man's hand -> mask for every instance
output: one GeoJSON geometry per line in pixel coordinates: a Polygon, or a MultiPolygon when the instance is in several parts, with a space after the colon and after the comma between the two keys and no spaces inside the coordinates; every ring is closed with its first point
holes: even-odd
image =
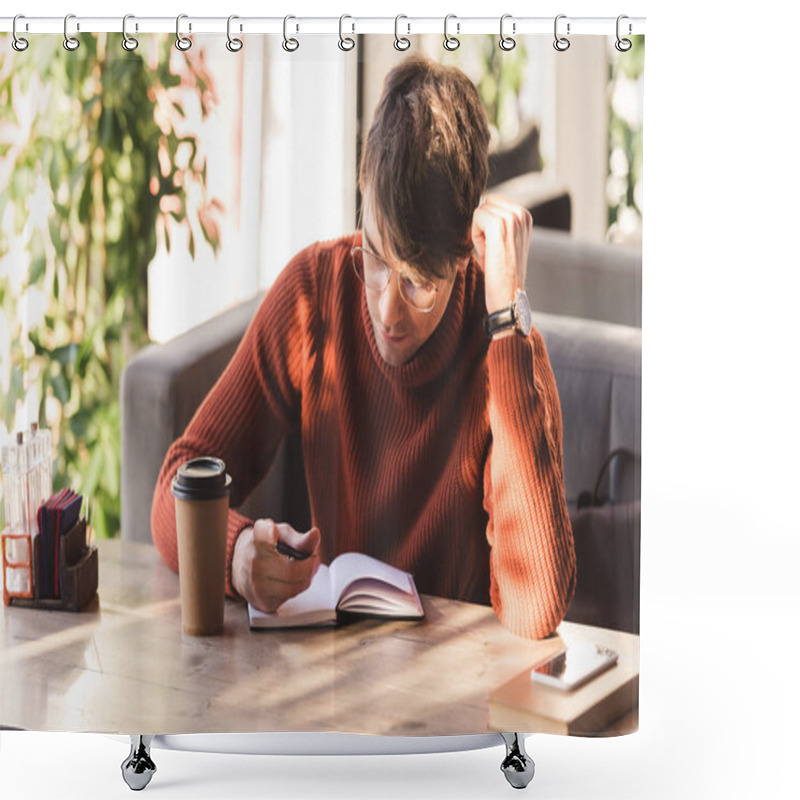
{"type": "Polygon", "coordinates": [[[237,592],[255,607],[269,613],[274,612],[283,602],[307,589],[320,563],[318,550],[321,539],[319,529],[314,527],[305,534],[296,531],[287,523],[276,523],[270,519],[258,519],[253,527],[244,529],[237,538],[232,559],[232,583],[237,592]],[[306,560],[296,560],[278,553],[275,548],[279,539],[298,551],[312,553],[306,560]]]}
{"type": "Polygon", "coordinates": [[[532,227],[532,217],[526,209],[496,194],[489,194],[481,205],[474,212],[471,233],[479,261],[485,271],[485,289],[487,314],[509,307],[516,289],[520,287],[524,289],[528,256],[532,227]]]}

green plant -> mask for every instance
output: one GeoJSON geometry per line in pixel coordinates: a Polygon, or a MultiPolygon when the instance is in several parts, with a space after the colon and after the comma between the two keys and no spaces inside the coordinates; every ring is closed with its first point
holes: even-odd
{"type": "Polygon", "coordinates": [[[518,99],[525,79],[525,69],[527,62],[527,50],[523,41],[518,39],[513,51],[506,52],[498,49],[497,36],[485,36],[464,38],[459,49],[441,56],[443,63],[451,63],[464,70],[475,84],[488,118],[493,137],[499,142],[512,138],[517,134],[519,119],[518,99]]]}
{"type": "Polygon", "coordinates": [[[641,100],[642,95],[640,82],[643,78],[645,45],[643,36],[630,36],[632,47],[627,52],[617,53],[612,46],[608,49],[612,56],[609,60],[609,112],[608,135],[609,169],[607,197],[608,219],[608,235],[609,239],[636,240],[641,236],[642,212],[640,199],[643,155],[643,136],[641,100]]]}
{"type": "Polygon", "coordinates": [[[499,50],[495,37],[480,37],[483,56],[481,63],[482,70],[477,82],[477,88],[491,125],[497,132],[501,140],[508,138],[508,129],[515,131],[519,115],[518,102],[519,94],[524,81],[524,71],[527,60],[527,51],[523,42],[519,39],[513,51],[506,53],[499,50]]]}
{"type": "Polygon", "coordinates": [[[216,252],[220,242],[215,217],[222,207],[202,190],[207,170],[195,134],[185,132],[184,98],[196,95],[204,119],[215,103],[212,83],[201,55],[190,58],[171,47],[171,37],[162,37],[149,58],[139,51],[125,52],[109,34],[81,34],[79,52],[66,53],[58,36],[35,38],[25,53],[12,51],[7,37],[0,41],[0,254],[0,348],[2,352],[0,419],[7,432],[13,431],[20,404],[38,404],[38,422],[53,429],[55,447],[54,490],[68,484],[93,502],[93,524],[99,538],[115,535],[119,529],[120,422],[119,385],[124,364],[147,340],[147,267],[157,250],[157,226],[161,226],[169,250],[171,225],[189,225],[191,256],[195,256],[192,219],[216,252]],[[196,210],[187,205],[187,186],[200,185],[202,200],[196,210]]]}

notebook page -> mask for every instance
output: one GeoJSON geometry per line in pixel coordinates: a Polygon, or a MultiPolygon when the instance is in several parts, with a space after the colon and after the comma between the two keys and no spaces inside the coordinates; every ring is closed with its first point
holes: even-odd
{"type": "MultiPolygon", "coordinates": [[[[346,611],[363,613],[382,614],[389,616],[409,615],[415,611],[413,599],[414,595],[411,589],[411,580],[407,577],[409,584],[408,589],[404,592],[394,587],[370,578],[364,578],[358,579],[352,590],[347,591],[347,599],[339,602],[339,608],[346,611]]],[[[422,609],[416,609],[421,613],[422,609]]]]}
{"type": "Polygon", "coordinates": [[[364,554],[355,552],[342,554],[335,558],[331,566],[331,579],[334,601],[339,598],[350,583],[359,578],[368,577],[376,578],[401,590],[408,595],[410,591],[408,573],[379,560],[364,554]]]}
{"type": "Polygon", "coordinates": [[[249,604],[250,621],[260,620],[267,621],[276,626],[284,624],[295,618],[298,623],[302,617],[312,617],[319,611],[330,611],[335,608],[335,597],[332,591],[330,568],[321,563],[309,587],[304,591],[281,604],[276,611],[270,614],[259,610],[249,604]]]}

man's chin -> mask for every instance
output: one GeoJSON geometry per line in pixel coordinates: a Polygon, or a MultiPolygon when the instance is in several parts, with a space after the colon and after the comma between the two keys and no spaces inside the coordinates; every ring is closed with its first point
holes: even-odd
{"type": "Polygon", "coordinates": [[[415,352],[406,344],[403,346],[393,346],[389,343],[378,338],[378,349],[384,361],[391,366],[400,366],[410,360],[415,352]]]}
{"type": "Polygon", "coordinates": [[[404,354],[393,348],[390,348],[384,345],[379,347],[379,351],[384,361],[391,366],[400,366],[408,360],[408,357],[404,357],[404,354]]]}

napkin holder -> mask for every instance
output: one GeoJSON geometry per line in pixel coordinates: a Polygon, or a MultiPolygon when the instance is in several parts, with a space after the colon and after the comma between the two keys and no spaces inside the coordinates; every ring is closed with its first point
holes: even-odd
{"type": "MultiPolygon", "coordinates": [[[[98,586],[98,553],[96,545],[86,546],[86,521],[83,517],[59,540],[59,561],[61,573],[61,598],[41,598],[41,592],[34,579],[33,597],[8,596],[8,604],[15,606],[77,612],[84,608],[96,595],[98,586]]],[[[42,557],[41,548],[41,537],[37,534],[33,539],[33,576],[40,574],[39,565],[42,557]]]]}

